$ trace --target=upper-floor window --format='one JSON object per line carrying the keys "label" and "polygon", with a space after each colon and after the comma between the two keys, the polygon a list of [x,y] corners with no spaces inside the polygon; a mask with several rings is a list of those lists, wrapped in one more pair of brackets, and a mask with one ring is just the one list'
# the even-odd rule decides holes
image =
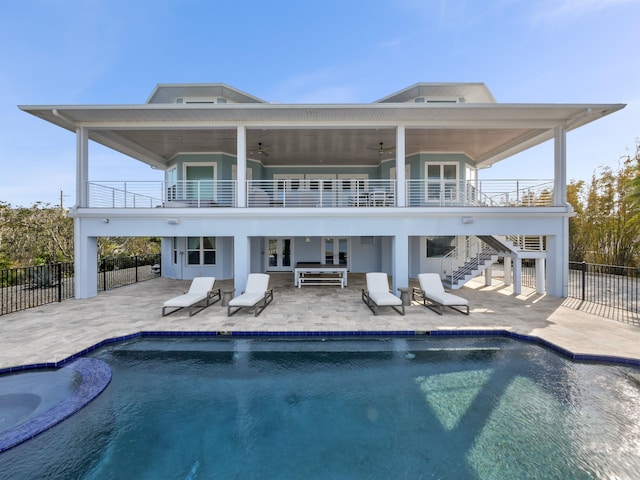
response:
{"label": "upper-floor window", "polygon": [[456,98],[458,97],[440,97],[442,98],[434,97],[418,97],[414,99],[414,103],[421,103],[438,104],[465,103],[465,99],[462,97]]}
{"label": "upper-floor window", "polygon": [[227,99],[223,97],[183,97],[175,99],[177,104],[224,104],[229,103]]}

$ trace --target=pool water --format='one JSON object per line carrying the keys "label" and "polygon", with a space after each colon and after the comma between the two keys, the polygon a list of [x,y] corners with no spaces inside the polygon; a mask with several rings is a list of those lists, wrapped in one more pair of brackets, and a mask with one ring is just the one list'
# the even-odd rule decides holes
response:
{"label": "pool water", "polygon": [[33,439],[0,455],[0,478],[165,479],[549,479],[637,478],[640,471],[640,372],[637,368],[573,362],[541,347],[504,338],[411,338],[365,340],[331,339],[309,341],[287,340],[141,339],[101,349],[93,355],[109,364],[114,372],[111,384],[98,398],[68,420]]}

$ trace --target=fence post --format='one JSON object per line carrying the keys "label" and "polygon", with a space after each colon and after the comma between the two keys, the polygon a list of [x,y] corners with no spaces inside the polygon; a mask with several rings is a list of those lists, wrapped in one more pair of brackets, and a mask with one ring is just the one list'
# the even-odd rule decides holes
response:
{"label": "fence post", "polygon": [[136,255],[134,256],[135,262],[135,281],[137,284],[138,280],[138,256]]}
{"label": "fence post", "polygon": [[102,260],[103,278],[103,291],[106,291],[107,289],[107,284],[106,265],[106,258],[105,256]]}
{"label": "fence post", "polygon": [[60,303],[62,300],[62,263],[58,261],[57,268],[57,278],[58,302]]}
{"label": "fence post", "polygon": [[582,273],[581,278],[581,298],[584,302],[586,296],[585,291],[586,293],[586,275],[587,265],[585,261],[584,260],[581,264],[581,269]]}

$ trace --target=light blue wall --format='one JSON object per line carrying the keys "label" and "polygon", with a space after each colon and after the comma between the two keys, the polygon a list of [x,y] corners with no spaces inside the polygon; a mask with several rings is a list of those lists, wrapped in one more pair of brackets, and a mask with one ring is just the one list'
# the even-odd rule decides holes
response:
{"label": "light blue wall", "polygon": [[[186,237],[177,237],[178,257],[178,264],[173,264],[173,254],[172,243],[173,237],[162,237],[162,275],[170,278],[183,279],[191,279],[201,276],[212,276],[218,279],[228,279],[233,278],[233,238],[229,237],[216,237],[216,265],[186,265]],[[182,256],[179,252],[183,252]]]}
{"label": "light blue wall", "polygon": [[[395,160],[391,159],[381,162],[379,166],[375,167],[310,166],[304,165],[289,167],[265,167],[259,162],[247,158],[247,167],[252,169],[252,176],[254,180],[273,180],[275,174],[318,174],[329,173],[337,175],[360,174],[367,174],[370,179],[385,179],[390,177],[390,171],[395,165]],[[232,180],[232,166],[236,164],[236,156],[222,153],[212,153],[210,154],[182,154],[175,157],[170,164],[168,168],[177,167],[177,180],[183,180],[183,164],[195,162],[213,162],[217,163],[218,180]],[[425,177],[425,162],[433,163],[452,162],[458,162],[460,179],[465,180],[465,167],[472,164],[465,154],[438,153],[422,153],[407,156],[405,161],[410,167],[410,179],[420,179]]]}

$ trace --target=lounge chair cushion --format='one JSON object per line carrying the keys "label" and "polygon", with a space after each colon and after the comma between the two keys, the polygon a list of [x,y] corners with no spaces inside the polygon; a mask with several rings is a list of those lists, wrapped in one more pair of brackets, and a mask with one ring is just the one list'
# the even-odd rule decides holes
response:
{"label": "lounge chair cushion", "polygon": [[246,292],[230,300],[229,303],[230,306],[239,306],[250,307],[254,305],[262,299],[265,294],[265,290],[261,293],[251,292]]}
{"label": "lounge chair cushion", "polygon": [[[241,295],[230,300],[228,306],[228,316],[232,315],[242,308],[255,308],[255,316],[259,315],[273,299],[273,290],[268,288],[270,277],[268,274],[258,273],[253,273],[248,275],[247,284],[245,290]],[[235,306],[235,310],[231,309]]]}
{"label": "lounge chair cushion", "polygon": [[402,300],[398,297],[389,292],[377,292],[369,291],[369,297],[379,306],[383,306],[402,305]]}
{"label": "lounge chair cushion", "polygon": [[438,274],[432,273],[425,273],[417,275],[418,277],[423,295],[432,300],[443,305],[447,306],[456,305],[454,306],[468,305],[468,300],[459,296],[445,292],[445,291],[440,278]]}
{"label": "lounge chair cushion", "polygon": [[366,290],[363,290],[362,299],[372,311],[375,314],[377,314],[375,307],[389,306],[404,316],[404,306],[401,299],[390,292],[387,274],[382,272],[368,272],[366,275]]}
{"label": "lounge chair cushion", "polygon": [[183,308],[188,307],[194,304],[207,299],[208,293],[187,293],[176,297],[175,297],[164,302],[164,307],[179,307]]}
{"label": "lounge chair cushion", "polygon": [[217,297],[217,302],[221,298],[219,288],[215,292],[213,289],[215,282],[215,277],[197,277],[193,279],[189,289],[185,294],[174,297],[164,302],[163,307],[163,316],[172,313],[176,310],[167,313],[167,308],[173,308],[177,309],[186,308],[190,308],[190,316],[194,313],[193,308],[204,301],[205,303],[202,308],[209,306],[212,299]]}
{"label": "lounge chair cushion", "polygon": [[[467,299],[445,292],[442,282],[439,275],[435,273],[426,273],[417,275],[420,283],[420,288],[414,287],[413,289],[412,298],[416,300],[416,296],[422,299],[423,305],[441,315],[443,315],[444,307],[448,307],[469,316],[469,303]],[[457,308],[458,307],[463,307],[463,309]]]}

